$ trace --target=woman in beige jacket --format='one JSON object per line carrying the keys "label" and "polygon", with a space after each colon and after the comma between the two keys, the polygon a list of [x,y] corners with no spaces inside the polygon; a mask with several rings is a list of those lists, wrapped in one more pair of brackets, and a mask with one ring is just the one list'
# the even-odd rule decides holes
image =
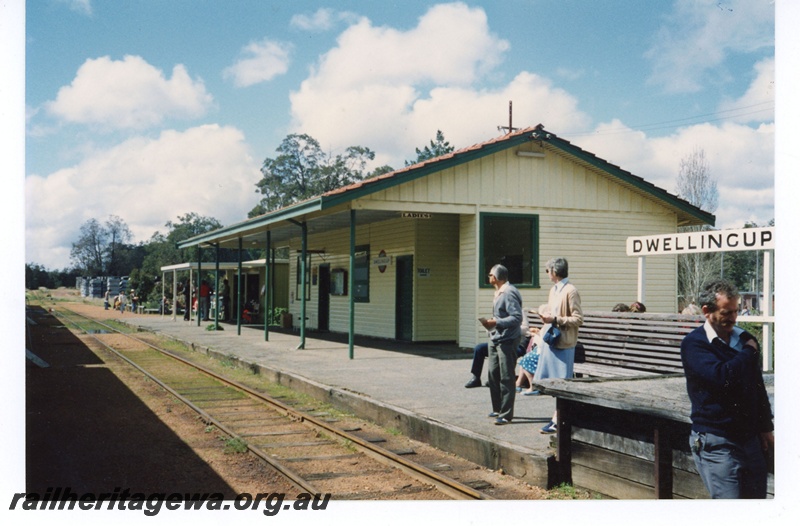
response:
{"label": "woman in beige jacket", "polygon": [[[543,342],[539,350],[540,354],[535,376],[535,381],[547,378],[572,378],[573,374],[575,347],[577,342],[579,328],[583,322],[583,315],[581,307],[580,296],[575,286],[568,281],[568,261],[563,258],[553,258],[546,263],[545,270],[554,284],[550,291],[548,301],[548,308],[539,314],[544,325],[541,330],[542,337],[551,326],[555,326],[561,333],[556,343],[552,346]],[[553,420],[543,427],[541,432],[547,434],[556,432],[557,413],[553,415]]]}

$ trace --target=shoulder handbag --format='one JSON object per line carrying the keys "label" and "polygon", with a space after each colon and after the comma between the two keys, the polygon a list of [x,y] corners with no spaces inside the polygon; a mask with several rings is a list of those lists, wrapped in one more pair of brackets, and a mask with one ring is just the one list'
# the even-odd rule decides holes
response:
{"label": "shoulder handbag", "polygon": [[555,347],[561,335],[561,331],[554,325],[551,324],[550,326],[543,336],[543,340],[551,347]]}

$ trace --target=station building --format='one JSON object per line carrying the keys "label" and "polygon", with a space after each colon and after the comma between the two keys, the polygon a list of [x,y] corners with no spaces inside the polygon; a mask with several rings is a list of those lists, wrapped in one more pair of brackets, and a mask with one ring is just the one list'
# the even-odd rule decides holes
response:
{"label": "station building", "polygon": [[[510,281],[521,291],[525,309],[545,304],[551,284],[544,272],[545,261],[558,256],[568,259],[570,280],[578,287],[585,310],[608,311],[619,302],[631,303],[637,296],[637,259],[626,255],[626,238],[676,232],[682,226],[714,224],[715,216],[538,126],[516,131],[430,160],[377,176],[181,242],[180,248],[289,248],[288,273],[288,306],[295,328],[346,333],[411,342],[453,342],[468,349],[486,337],[476,318],[491,315],[493,292],[487,273],[498,262],[509,268]],[[664,256],[647,263],[647,312],[677,313],[677,258]],[[271,283],[268,257],[258,279]]]}

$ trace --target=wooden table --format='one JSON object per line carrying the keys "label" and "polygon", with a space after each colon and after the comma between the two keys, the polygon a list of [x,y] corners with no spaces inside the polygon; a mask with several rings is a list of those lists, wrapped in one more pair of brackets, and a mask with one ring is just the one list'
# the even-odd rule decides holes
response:
{"label": "wooden table", "polygon": [[[534,383],[542,393],[557,397],[558,425],[556,462],[559,482],[573,483],[573,430],[579,427],[584,436],[601,435],[604,442],[614,442],[614,452],[581,444],[579,448],[593,467],[586,470],[595,473],[598,481],[603,479],[604,466],[615,466],[609,469],[627,469],[629,473],[607,473],[605,479],[619,481],[619,498],[672,498],[675,494],[690,497],[705,489],[692,480],[694,467],[688,450],[688,437],[691,425],[690,414],[691,405],[686,390],[686,383],[683,374],[640,377],[574,379],[570,380],[550,379]],[[774,375],[763,375],[774,408]],[[677,469],[681,474],[680,491],[675,492],[673,473]],[[651,474],[643,473],[645,460],[650,464]],[[609,455],[614,458],[598,459],[602,455]],[[648,486],[654,493],[646,497]],[[637,450],[634,454],[624,448]],[[629,475],[631,480],[621,482]],[[609,494],[598,488],[599,493]]]}

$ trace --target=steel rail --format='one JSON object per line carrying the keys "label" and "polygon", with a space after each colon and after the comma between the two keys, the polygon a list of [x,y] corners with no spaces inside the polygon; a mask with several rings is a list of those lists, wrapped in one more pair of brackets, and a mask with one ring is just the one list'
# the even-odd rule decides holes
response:
{"label": "steel rail", "polygon": [[[420,481],[434,486],[440,491],[453,499],[466,500],[493,500],[488,495],[448,477],[441,475],[426,467],[407,460],[401,456],[373,444],[359,437],[341,430],[315,417],[298,411],[270,397],[234,380],[228,379],[205,367],[190,361],[165,349],[160,348],[151,343],[121,331],[111,326],[73,311],[69,312],[85,318],[114,332],[125,336],[204,373],[217,380],[244,392],[258,401],[272,405],[285,414],[348,441],[368,456],[382,463],[390,465]],[[250,448],[255,453],[272,465],[274,461],[265,454],[260,454]],[[208,414],[203,411],[204,417]]]}
{"label": "steel rail", "polygon": [[[179,393],[174,389],[106,343],[101,340],[93,333],[86,333],[106,349],[110,351],[146,376],[200,415],[206,423],[212,424],[232,438],[241,440],[251,452],[259,457],[301,489],[313,495],[321,493],[318,489],[292,470],[276,461],[263,451],[252,447],[239,435],[198,406]],[[126,334],[110,326],[83,316],[91,321],[108,328],[118,334],[123,335],[173,357],[168,351],[160,350],[146,342]],[[85,332],[83,328],[73,320],[67,318],[69,322]],[[74,314],[81,316],[81,314],[70,311]]]}

